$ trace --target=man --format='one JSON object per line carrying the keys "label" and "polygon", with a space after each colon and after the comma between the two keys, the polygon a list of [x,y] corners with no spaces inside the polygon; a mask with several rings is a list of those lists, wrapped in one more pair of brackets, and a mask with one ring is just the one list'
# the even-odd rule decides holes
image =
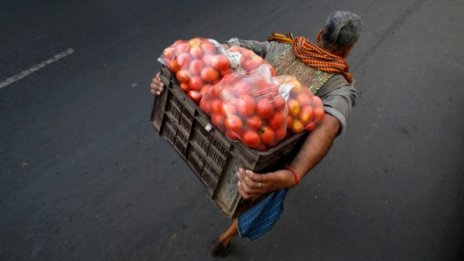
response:
{"label": "man", "polygon": [[[297,184],[312,169],[319,163],[329,150],[334,140],[345,128],[352,108],[355,104],[356,94],[349,68],[345,61],[359,37],[361,26],[361,18],[352,12],[344,11],[336,11],[329,16],[325,25],[317,35],[317,44],[313,44],[302,37],[293,38],[290,34],[284,35],[275,33],[270,36],[267,42],[247,41],[234,38],[226,42],[226,46],[237,45],[252,50],[275,66],[278,74],[295,75],[299,81],[308,86],[312,92],[321,97],[324,105],[325,116],[320,125],[309,134],[296,155],[287,167],[272,172],[258,174],[248,170],[240,169],[237,174],[238,180],[238,191],[244,199],[254,200],[261,199],[258,203],[232,222],[228,229],[215,240],[212,245],[212,254],[218,256],[226,256],[230,250],[230,240],[239,233],[243,236],[253,240],[261,236],[268,231],[278,219],[283,209],[283,203],[287,190]],[[164,88],[159,78],[159,72],[153,79],[151,86],[151,92],[155,95],[160,95]]]}

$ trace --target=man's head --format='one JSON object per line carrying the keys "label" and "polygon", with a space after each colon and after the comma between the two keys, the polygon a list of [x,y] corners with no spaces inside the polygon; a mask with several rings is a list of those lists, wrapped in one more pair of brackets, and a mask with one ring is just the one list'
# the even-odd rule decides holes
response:
{"label": "man's head", "polygon": [[359,38],[362,25],[361,18],[357,15],[348,11],[336,11],[329,16],[325,25],[318,33],[317,38],[318,45],[322,48],[330,52],[343,58],[346,58],[350,53],[353,46]]}

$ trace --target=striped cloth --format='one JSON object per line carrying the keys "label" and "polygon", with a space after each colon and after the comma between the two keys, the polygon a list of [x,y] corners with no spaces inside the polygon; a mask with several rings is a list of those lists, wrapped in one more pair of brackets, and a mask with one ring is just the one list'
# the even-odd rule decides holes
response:
{"label": "striped cloth", "polygon": [[289,189],[281,189],[272,193],[258,203],[254,206],[242,214],[238,219],[238,231],[240,236],[249,238],[252,241],[260,237],[269,231],[270,231],[273,226],[279,219],[284,209],[283,203],[287,193]]}
{"label": "striped cloth", "polygon": [[275,41],[277,42],[291,44],[293,52],[300,60],[309,66],[320,71],[330,73],[343,75],[346,80],[350,83],[353,81],[351,73],[349,73],[349,66],[344,59],[325,50],[312,43],[305,38],[300,36],[293,38],[293,35],[291,33],[285,34],[276,33],[272,33],[267,39],[269,41]]}

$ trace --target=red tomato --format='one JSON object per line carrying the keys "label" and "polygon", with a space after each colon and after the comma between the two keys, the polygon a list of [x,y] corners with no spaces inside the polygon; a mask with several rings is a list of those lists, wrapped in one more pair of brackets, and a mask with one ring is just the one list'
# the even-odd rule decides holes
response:
{"label": "red tomato", "polygon": [[177,45],[176,46],[176,51],[178,54],[181,53],[188,53],[190,49],[190,47],[188,43],[181,43]]}
{"label": "red tomato", "polygon": [[179,83],[188,83],[190,79],[190,74],[188,70],[182,70],[184,69],[177,71],[176,76],[177,79]]}
{"label": "red tomato", "polygon": [[[203,92],[205,97],[208,97],[208,99],[212,99],[215,98],[213,94],[213,92],[214,86],[209,84],[205,84],[202,88],[202,94]],[[204,89],[204,92],[203,91]]]}
{"label": "red tomato", "polygon": [[181,53],[188,52],[190,48],[189,44],[184,42],[182,43],[178,43],[180,44],[176,45],[176,49],[177,53]]}
{"label": "red tomato", "polygon": [[277,86],[273,85],[269,85],[269,94],[270,98],[272,98],[278,96],[279,94]]}
{"label": "red tomato", "polygon": [[233,88],[234,88],[235,92],[240,96],[244,95],[248,95],[251,93],[252,87],[250,84],[244,81],[240,81],[236,83]]}
{"label": "red tomato", "polygon": [[286,102],[284,98],[281,96],[279,95],[277,95],[273,97],[273,102],[274,108],[278,111],[282,111],[284,110],[286,106]]}
{"label": "red tomato", "polygon": [[238,78],[242,77],[241,75],[233,73],[234,74],[229,74],[224,76],[221,81],[224,86],[228,86],[234,83],[238,80]]}
{"label": "red tomato", "polygon": [[291,127],[293,123],[294,118],[290,116],[288,116],[287,119],[287,128],[290,129],[291,129]]}
{"label": "red tomato", "polygon": [[251,115],[254,114],[256,106],[254,99],[248,95],[241,95],[237,102],[237,109],[240,114],[246,117]]}
{"label": "red tomato", "polygon": [[276,130],[275,131],[276,137],[276,141],[278,142],[282,140],[286,137],[287,131],[287,127],[285,126]]}
{"label": "red tomato", "polygon": [[247,59],[253,56],[253,55],[257,55],[254,52],[248,49],[241,47],[239,47],[239,52],[243,54],[242,55],[246,57]]}
{"label": "red tomato", "polygon": [[259,64],[254,61],[255,60],[249,59],[244,60],[241,64],[241,67],[247,72],[249,73],[250,72],[254,70]]}
{"label": "red tomato", "polygon": [[297,95],[297,101],[302,105],[300,106],[310,105],[313,100],[309,92],[302,92]]}
{"label": "red tomato", "polygon": [[203,86],[200,91],[203,97],[205,95],[209,92],[210,89],[211,91],[212,86],[208,84],[207,84],[203,85]]}
{"label": "red tomato", "polygon": [[201,71],[201,77],[204,81],[209,82],[213,82],[217,80],[219,76],[219,74],[217,70],[213,68],[209,67],[204,67]]}
{"label": "red tomato", "polygon": [[211,61],[213,66],[213,67],[220,71],[225,71],[229,69],[229,62],[226,56],[222,55],[216,55],[214,56],[213,57]]}
{"label": "red tomato", "polygon": [[205,54],[202,59],[203,63],[207,66],[212,66],[213,55],[209,54]]}
{"label": "red tomato", "polygon": [[242,137],[241,138],[244,144],[252,148],[258,148],[258,147],[261,143],[260,137],[258,133],[256,131],[250,130],[246,130],[242,135]]}
{"label": "red tomato", "polygon": [[255,115],[252,116],[247,118],[246,121],[246,127],[249,129],[257,131],[258,130],[263,126],[263,122],[259,116]]}
{"label": "red tomato", "polygon": [[200,75],[202,69],[204,65],[202,61],[203,60],[196,59],[194,60],[192,60],[189,66],[189,70],[192,75]]}
{"label": "red tomato", "polygon": [[[231,101],[236,99],[236,97],[233,90],[229,88],[230,89],[222,89],[220,93],[220,97],[221,96],[223,100],[230,102],[231,102]],[[234,102],[233,104],[235,104]]]}
{"label": "red tomato", "polygon": [[234,140],[240,140],[240,133],[235,132],[228,129],[225,130],[225,135]]}
{"label": "red tomato", "polygon": [[202,49],[198,46],[194,46],[190,48],[190,53],[194,58],[201,59],[203,55],[203,53]]}
{"label": "red tomato", "polygon": [[216,126],[219,130],[224,131],[225,129],[224,120],[225,122],[225,116],[223,114],[219,113],[212,113],[211,118],[213,125]]}
{"label": "red tomato", "polygon": [[223,88],[221,84],[215,84],[213,87],[212,95],[216,97],[220,97],[221,95],[221,91],[222,93]]}
{"label": "red tomato", "polygon": [[180,53],[177,57],[177,62],[181,68],[186,68],[190,63],[191,62],[192,58],[190,54],[186,52],[182,53]]}
{"label": "red tomato", "polygon": [[261,140],[265,145],[270,146],[270,147],[275,145],[277,142],[275,138],[275,133],[273,129],[267,126],[263,126],[259,131]]}
{"label": "red tomato", "polygon": [[173,59],[168,62],[167,66],[172,72],[176,72],[181,69],[176,59]]}
{"label": "red tomato", "polygon": [[283,127],[286,127],[287,123],[287,116],[285,112],[281,111],[276,111],[273,116],[270,120],[269,123],[270,127],[274,129],[275,130],[279,129]]}
{"label": "red tomato", "polygon": [[260,76],[255,79],[254,84],[257,88],[260,93],[263,94],[268,92],[269,90],[269,84],[268,80],[263,77]]}
{"label": "red tomato", "polygon": [[175,57],[176,51],[177,50],[173,47],[171,46],[169,47],[165,49],[164,48],[163,54],[163,58],[170,61],[171,60]]}
{"label": "red tomato", "polygon": [[212,43],[208,41],[204,41],[201,45],[201,47],[204,53],[211,54],[215,53],[216,51],[216,47]]}
{"label": "red tomato", "polygon": [[188,83],[182,82],[179,84],[181,89],[185,92],[188,93],[186,92],[190,91],[190,89]]}
{"label": "red tomato", "polygon": [[198,105],[199,104],[202,96],[200,92],[198,91],[190,91],[186,94]]}
{"label": "red tomato", "polygon": [[203,82],[201,78],[202,77],[197,76],[193,76],[192,78],[191,76],[189,83],[189,87],[191,90],[200,91],[203,86]]}
{"label": "red tomato", "polygon": [[220,76],[223,77],[227,76],[228,75],[233,73],[233,70],[229,68],[229,69],[224,70],[220,70]]}
{"label": "red tomato", "polygon": [[221,100],[219,99],[215,99],[211,100],[211,112],[214,113],[219,113],[223,114],[222,109],[223,104]]}
{"label": "red tomato", "polygon": [[191,47],[199,47],[201,45],[202,41],[202,39],[197,37],[195,38],[193,38],[188,41],[188,43],[190,46]]}
{"label": "red tomato", "polygon": [[230,130],[234,132],[240,132],[243,126],[243,124],[241,119],[239,116],[235,115],[231,114],[233,115],[227,115],[227,117],[225,120],[225,127]]}
{"label": "red tomato", "polygon": [[233,104],[228,102],[228,103],[223,104],[222,107],[222,111],[225,115],[229,115],[236,114],[236,108]]}
{"label": "red tomato", "polygon": [[269,99],[260,99],[262,100],[258,101],[256,109],[259,116],[263,119],[269,119],[273,116],[274,112],[274,109],[272,103]]}
{"label": "red tomato", "polygon": [[207,114],[208,115],[212,114],[211,113],[211,104],[209,100],[207,98],[206,100],[204,95],[203,97],[200,101],[200,110],[201,110]]}

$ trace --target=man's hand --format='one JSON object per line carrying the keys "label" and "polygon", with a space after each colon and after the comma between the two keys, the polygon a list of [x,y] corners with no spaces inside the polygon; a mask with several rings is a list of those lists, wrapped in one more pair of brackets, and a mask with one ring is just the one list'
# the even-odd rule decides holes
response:
{"label": "man's hand", "polygon": [[245,199],[254,200],[258,199],[266,194],[282,188],[289,188],[295,185],[293,175],[290,170],[280,170],[273,172],[262,174],[258,174],[253,172],[249,170],[245,170],[240,168],[237,174],[238,180],[238,190],[241,196]]}
{"label": "man's hand", "polygon": [[162,94],[161,93],[164,91],[164,85],[161,80],[160,77],[160,73],[158,72],[153,78],[151,83],[150,86],[150,91],[152,94],[157,96]]}

